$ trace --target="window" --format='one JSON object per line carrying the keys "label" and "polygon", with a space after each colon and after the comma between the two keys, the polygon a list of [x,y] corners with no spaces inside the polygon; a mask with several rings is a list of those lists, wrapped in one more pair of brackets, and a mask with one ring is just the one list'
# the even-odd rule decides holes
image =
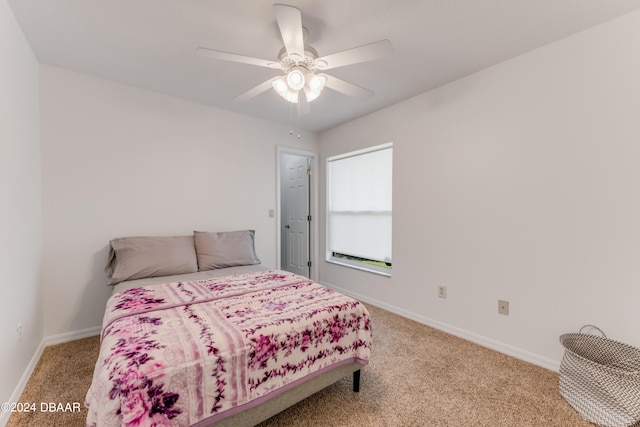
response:
{"label": "window", "polygon": [[327,261],[333,262],[383,274],[390,275],[392,263],[391,243],[392,231],[392,142],[377,146],[328,158],[327,163],[327,219]]}

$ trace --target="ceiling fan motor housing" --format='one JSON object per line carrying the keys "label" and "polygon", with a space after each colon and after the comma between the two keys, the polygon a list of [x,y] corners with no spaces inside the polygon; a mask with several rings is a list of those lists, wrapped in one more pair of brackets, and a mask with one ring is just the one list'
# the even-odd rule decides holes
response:
{"label": "ceiling fan motor housing", "polygon": [[288,55],[285,46],[279,51],[278,58],[282,69],[286,74],[293,68],[297,66],[304,67],[309,71],[314,72],[319,68],[316,62],[318,55],[317,51],[312,46],[304,45],[304,58],[300,58],[297,54]]}

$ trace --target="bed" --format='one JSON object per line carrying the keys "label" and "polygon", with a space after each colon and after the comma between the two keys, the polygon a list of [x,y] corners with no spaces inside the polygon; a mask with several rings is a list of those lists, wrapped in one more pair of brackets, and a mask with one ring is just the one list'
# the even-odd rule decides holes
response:
{"label": "bed", "polygon": [[106,306],[102,330],[100,352],[85,403],[88,409],[87,426],[125,425],[130,426],[253,426],[346,376],[353,375],[354,392],[359,390],[359,370],[368,363],[371,347],[371,324],[366,307],[360,302],[293,273],[264,268],[255,254],[252,229],[222,233],[194,232],[194,236],[121,238],[112,240],[106,272],[114,286],[113,293]]}

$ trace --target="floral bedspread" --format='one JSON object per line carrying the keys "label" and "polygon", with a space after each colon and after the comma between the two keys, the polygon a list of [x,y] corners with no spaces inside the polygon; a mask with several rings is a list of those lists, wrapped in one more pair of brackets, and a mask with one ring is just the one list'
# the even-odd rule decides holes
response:
{"label": "floral bedspread", "polygon": [[298,275],[277,270],[188,282],[178,282],[131,289],[114,295],[108,301],[103,323],[101,348],[92,383],[86,398],[87,426],[188,426],[204,421],[213,422],[263,401],[321,371],[352,362],[368,363],[371,344],[371,325],[366,307],[357,301]]}

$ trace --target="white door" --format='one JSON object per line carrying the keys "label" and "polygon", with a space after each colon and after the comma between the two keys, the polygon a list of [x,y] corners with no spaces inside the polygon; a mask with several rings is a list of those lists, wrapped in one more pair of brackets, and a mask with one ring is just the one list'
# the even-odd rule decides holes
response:
{"label": "white door", "polygon": [[311,172],[310,168],[311,158],[305,156],[287,153],[281,153],[281,160],[281,269],[305,276],[310,278],[310,225],[311,221],[310,210],[310,184]]}

